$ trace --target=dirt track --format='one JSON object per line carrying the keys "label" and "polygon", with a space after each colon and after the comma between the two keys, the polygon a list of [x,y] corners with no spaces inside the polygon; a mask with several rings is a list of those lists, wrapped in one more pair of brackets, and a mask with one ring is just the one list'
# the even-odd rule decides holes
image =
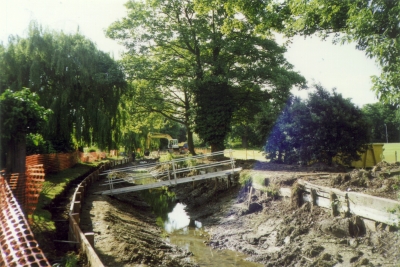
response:
{"label": "dirt track", "polygon": [[[249,199],[249,185],[243,189],[240,185],[227,188],[226,183],[215,183],[210,181],[178,186],[172,189],[179,200],[187,205],[187,210],[191,218],[201,221],[205,229],[210,235],[208,245],[215,249],[227,249],[239,251],[249,255],[248,260],[261,263],[267,266],[400,266],[399,244],[399,232],[390,232],[383,229],[376,232],[367,232],[360,235],[349,230],[354,223],[355,218],[332,218],[327,210],[316,207],[312,208],[306,204],[299,209],[294,207],[291,203],[259,191],[252,190],[252,195]],[[191,253],[168,243],[163,238],[163,233],[149,207],[137,194],[118,195],[118,198],[89,194],[84,204],[81,225],[83,231],[94,231],[96,235],[95,240],[96,251],[106,266],[196,266],[191,257]],[[271,184],[282,186],[291,186],[296,180],[296,175],[312,174],[322,171],[335,171],[319,166],[309,168],[294,166],[287,166],[247,161],[237,163],[248,171],[265,176]],[[321,183],[333,184],[338,183],[338,188],[353,180],[337,182],[338,173],[333,172],[330,179],[319,179]],[[384,189],[374,188],[373,192],[386,192],[389,196],[396,195],[386,187]],[[357,187],[355,182],[352,190],[366,191],[365,188]],[[99,191],[104,188],[94,184],[92,191]],[[372,186],[372,178],[368,180]]]}

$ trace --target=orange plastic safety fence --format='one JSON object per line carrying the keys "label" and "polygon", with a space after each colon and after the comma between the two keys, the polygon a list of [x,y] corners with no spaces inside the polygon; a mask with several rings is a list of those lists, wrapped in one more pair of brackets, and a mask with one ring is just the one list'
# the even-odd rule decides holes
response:
{"label": "orange plastic safety fence", "polygon": [[80,153],[80,161],[83,162],[93,162],[97,160],[100,160],[106,158],[106,153],[104,152],[91,152],[87,153]]}
{"label": "orange plastic safety fence", "polygon": [[47,154],[43,154],[31,155],[26,157],[26,166],[43,165],[46,173],[53,173],[57,172],[73,167],[79,160],[79,152],[75,151],[77,152],[67,153]]}
{"label": "orange plastic safety fence", "polygon": [[30,215],[32,215],[35,210],[38,203],[39,197],[42,190],[45,179],[45,174],[44,170],[43,165],[34,165],[32,166],[27,166],[27,176],[25,188],[25,211],[29,218],[31,218]]}
{"label": "orange plastic safety fence", "polygon": [[106,152],[96,152],[84,153],[77,151],[69,153],[43,154],[31,155],[26,157],[26,166],[38,165],[42,164],[46,173],[53,173],[61,171],[72,167],[80,161],[83,162],[91,162],[102,159],[106,158]]}
{"label": "orange plastic safety fence", "polygon": [[14,196],[17,200],[22,206],[25,202],[25,186],[26,178],[25,174],[17,173],[16,173],[5,175],[4,170],[2,173],[3,176],[6,180],[12,191]]}
{"label": "orange plastic safety fence", "polygon": [[17,266],[31,267],[51,266],[41,250],[37,242],[34,237],[21,209],[5,179],[1,174],[0,177],[0,266],[18,267]]}

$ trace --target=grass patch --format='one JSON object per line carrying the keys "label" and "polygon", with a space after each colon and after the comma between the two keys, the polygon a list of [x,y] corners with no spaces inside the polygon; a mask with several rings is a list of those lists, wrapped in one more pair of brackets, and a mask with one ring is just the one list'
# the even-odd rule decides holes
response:
{"label": "grass patch", "polygon": [[243,171],[240,173],[239,182],[242,186],[247,186],[252,183],[252,177],[250,173],[246,171]]}
{"label": "grass patch", "polygon": [[252,178],[253,182],[254,183],[258,184],[262,186],[265,186],[265,179],[266,179],[264,175],[258,174],[254,174]]}
{"label": "grass patch", "polygon": [[89,172],[90,170],[104,162],[100,162],[86,163],[82,163],[78,164],[71,168],[57,173],[45,175],[45,180],[42,191],[40,194],[37,206],[35,211],[30,219],[34,222],[33,228],[38,228],[42,230],[53,231],[55,230],[55,224],[52,220],[52,216],[49,210],[44,209],[53,202],[55,198],[64,193],[68,185],[74,180]]}
{"label": "grass patch", "polygon": [[245,186],[251,183],[257,184],[263,186],[265,186],[265,178],[263,175],[259,174],[252,173],[247,171],[243,171],[240,173],[239,182],[242,186]]}
{"label": "grass patch", "polygon": [[267,196],[272,197],[274,199],[275,199],[279,196],[280,190],[280,186],[276,184],[272,184],[268,186],[267,186],[264,191],[265,192],[267,193]]}
{"label": "grass patch", "polygon": [[160,163],[165,162],[171,161],[175,159],[177,157],[172,153],[167,153],[165,154],[160,156],[159,161]]}

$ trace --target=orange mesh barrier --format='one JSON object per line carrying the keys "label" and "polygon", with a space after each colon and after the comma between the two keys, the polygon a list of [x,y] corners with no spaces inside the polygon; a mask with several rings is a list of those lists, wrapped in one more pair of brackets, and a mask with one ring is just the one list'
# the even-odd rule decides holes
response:
{"label": "orange mesh barrier", "polygon": [[68,153],[44,154],[31,155],[26,157],[26,166],[43,165],[45,173],[53,173],[61,171],[72,167],[80,161],[83,162],[91,162],[102,159],[106,158],[106,152],[96,152],[84,153],[77,151],[74,152]]}
{"label": "orange mesh barrier", "polygon": [[79,152],[75,151],[77,152],[67,153],[47,154],[43,154],[31,155],[26,157],[26,166],[43,165],[45,173],[53,173],[61,171],[72,167],[79,162]]}
{"label": "orange mesh barrier", "polygon": [[9,186],[12,191],[14,196],[20,205],[23,205],[25,201],[25,178],[26,180],[25,174],[17,173],[9,174],[5,175],[3,171],[2,175],[6,180]]}
{"label": "orange mesh barrier", "polygon": [[11,190],[3,176],[1,174],[0,179],[0,257],[0,266],[8,266],[13,267],[22,266],[26,267],[33,266],[41,267],[42,266],[51,266],[41,250],[37,242],[34,237],[21,209],[13,195]]}
{"label": "orange mesh barrier", "polygon": [[35,165],[27,167],[27,176],[25,188],[25,200],[24,205],[26,214],[28,215],[28,219],[32,217],[29,216],[32,215],[36,208],[39,198],[40,193],[42,190],[45,179],[45,175],[43,165]]}
{"label": "orange mesh barrier", "polygon": [[105,159],[106,157],[106,153],[104,152],[91,152],[87,153],[80,153],[80,161],[83,162],[93,162],[97,160]]}

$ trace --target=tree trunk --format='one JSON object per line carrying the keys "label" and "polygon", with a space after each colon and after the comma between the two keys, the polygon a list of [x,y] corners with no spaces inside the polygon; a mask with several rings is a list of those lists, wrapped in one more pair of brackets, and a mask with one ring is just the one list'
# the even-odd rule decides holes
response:
{"label": "tree trunk", "polygon": [[23,136],[15,140],[14,147],[14,154],[11,159],[12,163],[11,168],[12,169],[12,173],[21,173],[25,174],[26,168],[25,164],[26,162],[26,137],[24,134]]}
{"label": "tree trunk", "polygon": [[243,148],[247,149],[248,147],[248,133],[247,128],[248,127],[244,126],[244,132],[242,136],[241,135],[242,144],[242,148]]}
{"label": "tree trunk", "polygon": [[243,135],[241,139],[242,139],[242,148],[243,148],[247,149],[248,147],[248,140],[247,135]]}
{"label": "tree trunk", "polygon": [[7,151],[6,165],[7,173],[20,173],[25,174],[26,168],[26,135],[24,134],[20,134],[9,141],[7,145],[8,148]]}
{"label": "tree trunk", "polygon": [[188,140],[187,142],[189,151],[191,155],[196,155],[194,147],[193,137],[193,133],[189,128],[188,126],[187,128],[187,136]]}
{"label": "tree trunk", "polygon": [[211,153],[222,151],[225,149],[225,148],[223,144],[219,144],[214,143],[210,144],[211,146]]}

